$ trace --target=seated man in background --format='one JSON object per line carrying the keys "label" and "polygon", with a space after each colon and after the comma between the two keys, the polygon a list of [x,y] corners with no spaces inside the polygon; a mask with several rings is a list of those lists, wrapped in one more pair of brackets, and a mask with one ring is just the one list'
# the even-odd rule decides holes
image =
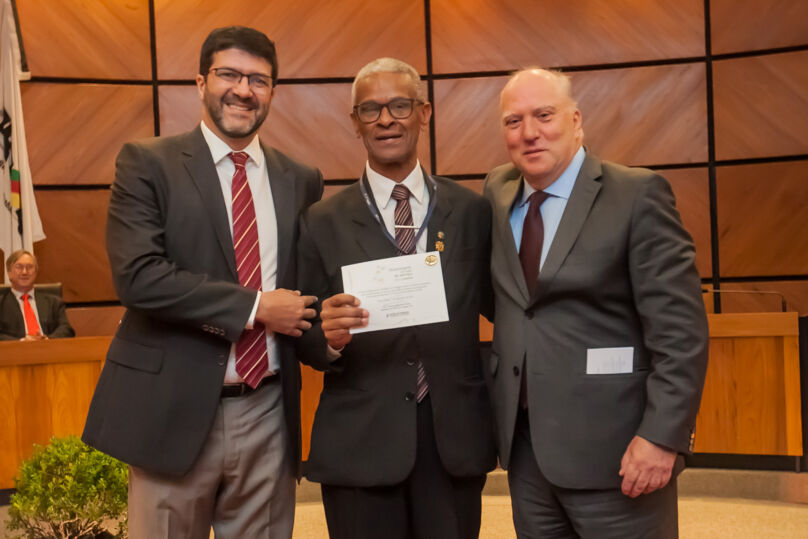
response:
{"label": "seated man in background", "polygon": [[71,337],[75,334],[67,319],[64,305],[61,298],[49,293],[35,292],[34,285],[38,270],[38,263],[33,253],[25,250],[17,250],[7,258],[6,267],[11,287],[0,291],[0,340],[17,340],[30,341]]}

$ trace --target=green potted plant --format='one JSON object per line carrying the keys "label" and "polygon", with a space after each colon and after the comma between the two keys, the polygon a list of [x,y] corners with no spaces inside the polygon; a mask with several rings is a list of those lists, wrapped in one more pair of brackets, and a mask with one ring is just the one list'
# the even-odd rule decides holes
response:
{"label": "green potted plant", "polygon": [[[11,496],[7,526],[10,531],[20,531],[22,537],[31,538],[83,539],[112,537],[127,538],[126,521],[128,478],[128,469],[126,465],[88,446],[75,436],[63,438],[52,438],[47,447],[36,445],[32,456],[21,464],[15,483],[16,493]],[[109,526],[118,528],[110,531]]]}

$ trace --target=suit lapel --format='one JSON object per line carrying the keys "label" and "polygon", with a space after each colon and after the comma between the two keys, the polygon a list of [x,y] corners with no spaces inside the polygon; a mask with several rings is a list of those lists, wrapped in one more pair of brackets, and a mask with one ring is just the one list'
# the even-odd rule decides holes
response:
{"label": "suit lapel", "polygon": [[499,240],[504,249],[505,258],[504,262],[513,276],[513,282],[517,284],[518,291],[525,303],[529,298],[529,292],[522,269],[510,222],[511,209],[516,198],[521,191],[522,183],[522,177],[518,170],[514,168],[503,180],[503,187],[497,191],[497,197],[494,203],[495,234],[499,234]]}
{"label": "suit lapel", "polygon": [[295,198],[296,181],[292,173],[282,165],[276,150],[272,148],[267,148],[262,145],[265,156],[275,212],[277,227],[277,268],[278,274],[276,280],[278,284],[287,282],[287,276],[294,239],[294,229],[297,220]]}
{"label": "suit lapel", "polygon": [[548,289],[577,238],[584,224],[601,186],[598,180],[602,174],[600,160],[596,157],[587,155],[579,173],[543,266],[539,275],[539,284],[535,293],[530,299],[530,305],[536,304],[543,291]]}
{"label": "suit lapel", "polygon": [[201,128],[197,127],[188,137],[189,143],[182,152],[185,157],[185,166],[199,193],[207,209],[208,216],[214,228],[217,240],[230,270],[233,281],[238,282],[233,244],[226,208],[223,198],[221,186],[210,151],[201,132]]}
{"label": "suit lapel", "polygon": [[[354,238],[362,251],[367,255],[369,259],[373,259],[396,256],[397,252],[396,248],[383,231],[383,225],[377,221],[368,205],[369,204],[378,212],[372,193],[368,187],[367,192],[367,202],[360,189],[359,182],[349,187],[352,191],[349,205],[344,210],[346,215],[349,215],[354,226]],[[366,180],[364,174],[359,181],[362,182]]]}
{"label": "suit lapel", "polygon": [[[455,251],[456,243],[455,239],[459,237],[453,225],[449,220],[449,217],[452,212],[452,207],[449,198],[440,192],[440,187],[433,186],[431,182],[427,180],[427,187],[429,191],[430,200],[435,200],[434,208],[428,222],[423,225],[427,227],[426,233],[427,235],[426,247],[425,248],[426,252],[437,250],[436,244],[440,240],[444,246],[444,250],[440,254],[442,263],[444,264],[451,259],[452,255]],[[423,173],[425,179],[429,177],[425,171]],[[437,236],[441,233],[442,237]]]}

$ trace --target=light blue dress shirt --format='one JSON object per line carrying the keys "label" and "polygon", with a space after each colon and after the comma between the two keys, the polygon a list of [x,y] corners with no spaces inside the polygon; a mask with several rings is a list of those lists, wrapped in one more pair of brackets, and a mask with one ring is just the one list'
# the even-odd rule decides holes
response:
{"label": "light blue dress shirt", "polygon": [[[540,264],[540,270],[544,263],[554,238],[576,180],[586,155],[582,145],[578,150],[567,168],[560,177],[544,190],[549,196],[540,207],[544,229],[544,236]],[[511,212],[510,221],[516,247],[518,252],[520,247],[524,220],[529,207],[528,199],[536,190],[523,179],[522,197],[515,202]]]}

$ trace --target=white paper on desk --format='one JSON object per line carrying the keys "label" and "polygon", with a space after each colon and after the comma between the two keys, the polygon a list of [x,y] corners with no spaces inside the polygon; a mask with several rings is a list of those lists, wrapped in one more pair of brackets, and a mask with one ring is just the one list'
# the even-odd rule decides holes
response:
{"label": "white paper on desk", "polygon": [[633,372],[633,347],[620,347],[616,348],[591,348],[587,350],[587,357],[586,374],[620,374]]}
{"label": "white paper on desk", "polygon": [[368,326],[350,330],[351,334],[449,321],[439,253],[435,251],[427,253],[420,253],[370,261],[342,267],[343,285],[345,293],[352,294],[360,300],[360,306],[369,312]]}

